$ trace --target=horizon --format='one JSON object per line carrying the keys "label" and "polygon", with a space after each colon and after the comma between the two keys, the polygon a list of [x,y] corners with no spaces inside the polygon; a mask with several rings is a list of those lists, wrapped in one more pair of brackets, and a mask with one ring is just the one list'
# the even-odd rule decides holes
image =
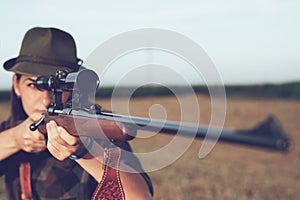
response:
{"label": "horizon", "polygon": [[[238,84],[240,83],[234,83],[224,84],[224,87],[254,87],[273,86],[281,86],[295,84],[299,84],[300,86],[300,80],[296,80],[298,81],[290,81],[284,82],[278,83],[280,82],[270,83],[244,83]],[[134,85],[130,85],[118,86],[118,88],[128,88],[132,89],[133,88],[137,89],[146,88],[166,88],[165,86],[159,85],[149,85],[151,84],[138,87],[137,87]],[[97,88],[97,92],[98,91],[102,89],[106,89],[110,90],[114,89],[114,86],[104,86]],[[184,88],[189,87],[191,86],[183,85],[168,85],[168,86],[176,88]],[[208,86],[205,84],[201,84],[197,85],[192,85],[193,88],[202,87],[203,87],[207,88]],[[3,88],[5,89],[0,88],[0,93],[3,92],[10,92],[11,90],[11,88]],[[221,86],[222,88],[222,85],[210,85],[209,87],[216,87]]]}

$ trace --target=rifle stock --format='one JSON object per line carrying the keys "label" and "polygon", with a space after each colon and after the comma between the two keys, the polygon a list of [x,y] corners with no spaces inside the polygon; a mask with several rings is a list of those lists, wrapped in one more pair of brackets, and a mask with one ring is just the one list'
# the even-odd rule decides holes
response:
{"label": "rifle stock", "polygon": [[[125,125],[119,122],[94,118],[91,118],[83,116],[78,116],[63,114],[49,115],[49,113],[45,113],[45,119],[44,124],[38,127],[39,131],[45,134],[47,133],[46,129],[45,124],[52,120],[56,122],[60,126],[64,127],[68,133],[72,135],[77,137],[81,136],[85,136],[97,138],[101,139],[106,138],[117,140],[129,140],[133,138],[131,135],[134,134],[134,130],[129,130]],[[127,132],[131,131],[130,136]]]}

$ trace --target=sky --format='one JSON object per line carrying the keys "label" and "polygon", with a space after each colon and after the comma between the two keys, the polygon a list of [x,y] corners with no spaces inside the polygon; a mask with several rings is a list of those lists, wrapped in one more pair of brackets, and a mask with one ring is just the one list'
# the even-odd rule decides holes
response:
{"label": "sky", "polygon": [[[250,1],[240,0],[195,0],[177,1],[173,0],[131,1],[82,1],[70,0],[35,1],[31,0],[25,1],[18,1],[14,0],[8,1],[0,0],[1,25],[0,38],[0,56],[1,66],[6,60],[18,56],[22,39],[26,31],[34,26],[55,27],[60,28],[70,33],[75,39],[78,50],[78,56],[84,60],[102,43],[119,34],[130,31],[143,28],[153,28],[171,30],[186,36],[202,47],[213,62],[225,84],[248,84],[281,83],[300,80],[300,21],[300,1],[294,0],[254,0]],[[7,89],[11,87],[11,81],[12,73],[7,72],[1,67],[0,72],[0,89]]]}

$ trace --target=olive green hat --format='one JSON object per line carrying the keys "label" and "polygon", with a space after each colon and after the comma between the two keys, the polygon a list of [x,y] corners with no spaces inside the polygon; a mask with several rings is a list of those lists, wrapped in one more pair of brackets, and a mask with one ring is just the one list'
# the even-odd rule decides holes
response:
{"label": "olive green hat", "polygon": [[81,66],[80,65],[82,61],[76,57],[76,46],[73,38],[70,34],[59,29],[53,28],[48,28],[36,27],[31,29],[25,34],[21,47],[20,52],[18,57],[10,59],[4,63],[4,69],[10,71],[20,74],[27,75],[48,75],[55,74],[57,70],[65,70],[68,72],[78,71]]}

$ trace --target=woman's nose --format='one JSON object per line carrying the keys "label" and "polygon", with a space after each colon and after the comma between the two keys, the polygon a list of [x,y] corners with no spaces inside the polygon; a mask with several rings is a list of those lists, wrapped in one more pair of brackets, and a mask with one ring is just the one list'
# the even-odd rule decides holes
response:
{"label": "woman's nose", "polygon": [[48,91],[44,90],[46,91],[41,91],[41,96],[43,105],[46,107],[48,107],[50,105],[52,98],[52,93]]}

